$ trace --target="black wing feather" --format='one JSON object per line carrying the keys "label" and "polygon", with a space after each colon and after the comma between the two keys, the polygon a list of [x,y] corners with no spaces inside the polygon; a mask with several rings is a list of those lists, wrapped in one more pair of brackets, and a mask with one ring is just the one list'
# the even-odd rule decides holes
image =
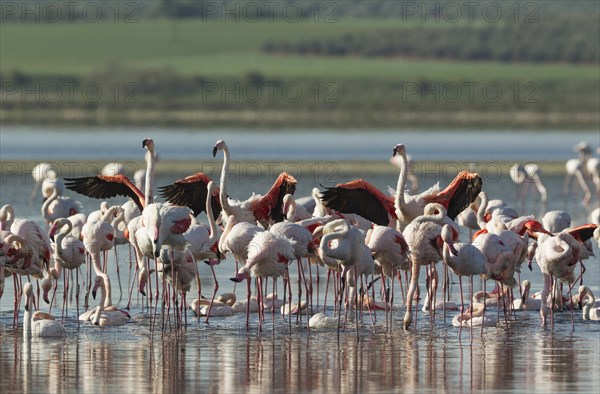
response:
{"label": "black wing feather", "polygon": [[[205,211],[207,194],[208,192],[207,184],[200,180],[199,181],[191,182],[188,181],[184,182],[178,181],[170,185],[159,187],[160,195],[168,201],[173,204],[181,206],[186,206],[193,210],[194,217]],[[221,211],[221,207],[218,196],[211,196],[211,207],[214,217],[217,218]]]}
{"label": "black wing feather", "polygon": [[477,197],[481,191],[482,187],[482,178],[478,175],[470,179],[463,179],[448,204],[447,215],[450,219],[454,220],[456,216],[469,206]]}
{"label": "black wing feather", "polygon": [[389,217],[385,208],[377,198],[367,190],[358,188],[349,189],[337,186],[326,188],[321,193],[321,199],[326,207],[333,209],[342,213],[350,213],[359,215],[368,220],[379,225],[387,226],[389,223]]}
{"label": "black wing feather", "polygon": [[140,210],[143,210],[143,206],[138,195],[125,183],[112,181],[110,179],[118,177],[94,176],[89,177],[69,178],[65,178],[65,184],[66,188],[91,198],[100,199],[105,199],[120,196],[131,197]]}

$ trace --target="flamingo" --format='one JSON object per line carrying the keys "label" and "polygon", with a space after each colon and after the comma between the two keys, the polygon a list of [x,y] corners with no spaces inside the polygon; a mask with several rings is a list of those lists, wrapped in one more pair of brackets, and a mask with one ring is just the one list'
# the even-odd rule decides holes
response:
{"label": "flamingo", "polygon": [[[332,233],[324,230],[325,235],[321,238],[319,249],[319,255],[323,261],[327,257],[336,259],[343,268],[341,274],[342,281],[340,294],[344,294],[344,289],[346,281],[350,287],[350,299],[354,301],[355,308],[356,332],[358,338],[358,298],[356,292],[358,285],[358,281],[360,276],[372,275],[374,264],[370,249],[365,243],[365,235],[358,229],[349,225],[347,221],[343,219],[338,219],[327,224],[325,228],[330,228],[335,229]],[[340,322],[341,314],[341,304],[342,296],[339,297],[340,308],[338,318],[338,323]],[[333,248],[332,241],[337,240],[337,245]],[[340,230],[336,230],[337,226],[341,226]]]}
{"label": "flamingo", "polygon": [[[162,197],[172,204],[182,206],[186,206],[192,210],[194,217],[207,210],[209,206],[214,218],[219,217],[221,210],[221,205],[219,201],[219,188],[213,185],[209,193],[208,185],[213,181],[210,177],[202,172],[199,172],[177,181],[170,185],[160,187]],[[205,202],[210,197],[210,204],[206,206]]]}
{"label": "flamingo", "polygon": [[[182,234],[188,229],[191,223],[190,212],[188,208],[179,207],[154,203],[153,190],[154,186],[155,146],[153,139],[147,138],[142,141],[142,148],[146,148],[147,152],[146,157],[147,162],[145,188],[144,195],[125,175],[105,176],[101,175],[92,177],[73,178],[67,179],[67,188],[92,198],[108,198],[118,195],[130,197],[141,211],[143,218],[134,222],[130,221],[128,228],[129,233],[135,237],[139,236],[143,238],[132,243],[136,252],[137,263],[140,270],[140,292],[144,294],[143,290],[147,273],[143,259],[144,253],[137,247],[141,244],[146,245],[150,239],[152,250],[150,256],[157,257],[163,244],[174,246],[182,248],[186,242]],[[110,281],[106,279],[106,287],[110,290]],[[145,231],[138,231],[141,227]]]}
{"label": "flamingo", "polygon": [[445,207],[440,204],[434,204],[428,207],[428,212],[439,212],[436,214],[422,215],[414,219],[403,231],[403,235],[410,249],[410,259],[412,263],[411,279],[407,295],[406,311],[403,322],[404,328],[406,331],[412,322],[412,304],[414,300],[414,295],[418,288],[418,279],[421,265],[428,265],[436,262],[442,259],[442,252],[441,248],[443,244],[441,233],[442,226],[446,213]]}
{"label": "flamingo", "polygon": [[527,192],[530,183],[534,185],[540,194],[541,200],[543,207],[547,207],[547,190],[541,181],[539,168],[537,164],[531,163],[525,164],[525,166],[521,166],[517,163],[510,167],[509,173],[511,178],[521,189],[519,193],[522,207],[524,207]]}
{"label": "flamingo", "polygon": [[100,253],[110,250],[114,244],[114,229],[110,223],[110,221],[114,214],[123,210],[120,206],[113,206],[106,211],[100,220],[93,222],[88,221],[84,227],[82,232],[84,240],[83,241],[86,251],[90,254],[94,270],[97,275],[103,277],[107,301],[112,305],[110,277],[104,272],[100,259]]}
{"label": "flamingo", "polygon": [[477,326],[486,327],[492,327],[497,325],[498,321],[496,317],[494,316],[485,315],[485,305],[481,303],[472,303],[465,312],[455,316],[452,322],[453,326],[458,327],[473,327]]}
{"label": "flamingo", "polygon": [[420,194],[412,196],[405,196],[404,190],[407,176],[405,146],[399,143],[393,150],[393,155],[400,155],[402,162],[395,195],[394,197],[386,195],[374,186],[364,180],[360,179],[328,188],[321,193],[323,204],[327,207],[343,213],[355,213],[377,224],[386,226],[397,222],[400,230],[422,213],[426,204],[436,202],[442,204],[448,213],[449,218],[453,219],[473,201],[481,190],[481,177],[476,173],[460,172],[445,190],[440,191],[438,184]]}
{"label": "flamingo", "polygon": [[319,312],[311,317],[309,321],[309,328],[317,330],[331,330],[335,329],[338,325],[338,320],[327,316],[323,313]]}
{"label": "flamingo", "polygon": [[544,287],[542,291],[540,313],[542,326],[546,326],[546,320],[548,312],[547,299],[553,282],[552,277],[571,284],[575,281],[574,268],[579,259],[580,247],[580,241],[574,237],[576,236],[581,240],[590,238],[595,228],[590,225],[571,230],[566,230],[558,234],[554,235],[545,230],[539,222],[528,222],[528,231],[533,237],[537,238],[538,247],[535,253],[536,260],[542,272],[544,283]]}
{"label": "flamingo", "polygon": [[[390,309],[393,304],[394,294],[393,282],[396,275],[399,274],[399,270],[406,271],[410,270],[410,262],[408,261],[409,247],[401,233],[391,227],[375,225],[367,234],[366,239],[366,244],[370,249],[375,262],[380,268],[383,276],[385,277],[382,283],[386,300],[386,317],[387,319],[388,302]],[[388,301],[388,292],[386,288],[386,282],[385,278],[391,278],[392,282],[391,295]],[[400,284],[402,283],[400,278]]]}
{"label": "flamingo", "polygon": [[112,162],[107,164],[103,167],[101,171],[101,175],[106,176],[115,176],[120,174],[124,174],[125,168],[125,166],[121,163],[116,162]]}
{"label": "flamingo", "polygon": [[101,287],[101,292],[100,301],[98,306],[85,312],[79,316],[79,321],[91,321],[93,325],[106,326],[120,326],[130,321],[131,317],[128,313],[113,306],[108,296],[109,288],[103,276],[98,276],[95,280],[92,295],[95,297],[97,289]]}
{"label": "flamingo", "polygon": [[[254,236],[247,247],[247,255],[246,264],[238,270],[237,274],[232,280],[239,283],[245,279],[247,280],[247,300],[249,306],[251,294],[250,291],[250,273],[257,278],[259,291],[258,296],[259,307],[261,308],[259,330],[262,328],[262,323],[264,319],[264,303],[262,293],[262,277],[269,277],[276,278],[282,276],[287,272],[287,268],[289,261],[295,258],[294,251],[294,241],[267,231],[260,231]],[[247,312],[246,328],[249,329],[249,315]]]}
{"label": "flamingo", "polygon": [[[36,195],[42,184],[46,179],[56,179],[57,175],[55,170],[51,164],[47,163],[38,163],[32,170],[32,176],[34,179],[35,183],[30,196],[29,203],[31,207]],[[43,196],[48,196],[44,191]]]}
{"label": "flamingo", "polygon": [[[596,194],[597,198],[600,198],[600,158],[592,156],[592,150],[590,146],[587,142],[582,141],[582,142],[575,146],[573,149],[579,153],[579,157],[578,159],[581,164],[581,171],[585,177],[589,177],[592,181],[596,189]],[[600,153],[600,148],[597,149],[598,153]]]}
{"label": "flamingo", "polygon": [[530,297],[531,282],[528,280],[524,280],[522,284],[522,289],[521,298],[513,300],[513,309],[518,310],[539,310],[541,306],[541,298],[536,298]]}
{"label": "flamingo", "polygon": [[233,316],[234,312],[233,308],[229,305],[216,301],[214,301],[212,306],[209,300],[200,299],[196,299],[191,302],[190,308],[197,316],[216,317],[222,317]]}
{"label": "flamingo", "polygon": [[31,283],[25,283],[23,289],[26,298],[23,328],[23,336],[28,339],[32,337],[53,337],[53,338],[66,336],[65,330],[62,324],[54,320],[53,316],[47,313],[38,312],[30,313],[30,309],[32,308],[33,294]]}
{"label": "flamingo", "polygon": [[15,219],[14,214],[14,209],[9,203],[0,208],[0,230],[9,230],[14,234],[20,236],[25,239],[34,252],[33,257],[33,263],[43,269],[49,267],[51,252],[51,245],[49,237],[41,228],[38,224],[31,220],[25,219]]}
{"label": "flamingo", "polygon": [[248,257],[248,246],[256,234],[265,230],[254,224],[246,222],[237,223],[236,217],[232,216],[229,219],[219,241],[219,251],[222,253],[231,253],[234,257],[236,261],[245,264]]}
{"label": "flamingo", "polygon": [[[286,221],[276,223],[271,226],[268,231],[278,236],[287,238],[294,241],[294,255],[298,265],[298,303],[301,300],[302,292],[300,283],[303,279],[307,294],[307,298],[310,294],[311,309],[312,307],[312,286],[308,287],[302,264],[302,258],[309,258],[314,255],[317,246],[313,244],[312,233],[300,224],[291,222],[286,220]],[[293,199],[292,195],[289,194],[284,197],[284,206],[283,210],[288,218],[293,218],[293,208],[295,203],[292,203]],[[289,297],[291,303],[291,293]]]}
{"label": "flamingo", "polygon": [[153,190],[154,184],[155,148],[154,140],[147,138],[142,141],[142,148],[147,148],[147,154],[145,155],[147,167],[146,172],[145,193],[142,193],[139,188],[124,175],[119,173],[113,176],[107,175],[100,175],[87,177],[73,178],[65,178],[67,188],[85,196],[98,199],[104,199],[114,197],[118,195],[128,197],[130,197],[141,212],[148,205],[154,202]]}
{"label": "flamingo", "polygon": [[589,287],[585,286],[580,286],[578,290],[579,296],[579,304],[582,311],[584,321],[585,320],[593,320],[597,321],[600,320],[600,307],[596,307],[596,300],[592,292]]}
{"label": "flamingo", "polygon": [[[85,245],[77,238],[68,235],[72,229],[72,225],[69,219],[65,218],[61,218],[54,221],[49,231],[50,238],[54,240],[54,237],[57,231],[60,231],[54,243],[55,247],[54,254],[55,261],[62,267],[71,271],[75,269],[76,275],[76,287],[77,291],[76,295],[77,311],[79,315],[79,288],[78,269],[85,261]],[[65,305],[69,288],[69,279],[65,272],[64,279],[63,307]]]}
{"label": "flamingo", "polygon": [[[410,192],[412,194],[416,194],[418,190],[420,185],[418,177],[414,174],[414,170],[415,164],[410,155],[406,155],[406,160],[407,180],[411,183]],[[395,155],[390,158],[390,163],[399,169],[402,169],[402,157],[399,155]]]}
{"label": "flamingo", "polygon": [[543,217],[542,220],[543,227],[552,233],[557,233],[571,227],[571,216],[565,211],[557,210],[547,212]]}
{"label": "flamingo", "polygon": [[285,194],[283,201],[283,211],[285,216],[285,220],[289,222],[296,222],[310,219],[314,216],[302,205],[298,205],[292,194]]}
{"label": "flamingo", "polygon": [[197,268],[194,257],[191,251],[187,248],[180,250],[163,246],[157,259],[157,271],[161,279],[165,280],[173,286],[175,292],[181,292],[183,302],[181,306],[181,311],[184,311],[186,307],[186,293],[190,290],[192,281],[197,277]]}
{"label": "flamingo", "polygon": [[480,250],[472,244],[458,243],[453,243],[453,229],[447,224],[442,227],[441,236],[444,243],[442,254],[443,260],[459,278],[459,283],[461,302],[461,313],[464,313],[464,303],[462,285],[462,276],[469,276],[470,280],[470,297],[472,300],[473,294],[473,275],[480,275],[484,280],[488,280],[485,262],[485,258]]}
{"label": "flamingo", "polygon": [[568,190],[571,186],[572,178],[575,177],[579,185],[584,193],[584,197],[582,201],[582,205],[587,205],[591,199],[591,192],[587,184],[582,171],[583,167],[582,162],[578,158],[568,160],[565,164],[567,174],[566,175],[563,184],[563,195],[566,196],[569,194]]}
{"label": "flamingo", "polygon": [[224,160],[221,175],[220,185],[221,187],[219,197],[225,221],[231,215],[235,216],[237,222],[242,222],[261,223],[265,229],[271,222],[279,222],[284,219],[282,210],[283,198],[286,194],[293,194],[296,188],[297,181],[294,177],[285,172],[280,174],[273,185],[264,196],[255,195],[244,201],[229,201],[226,188],[227,184],[227,178],[230,162],[230,155],[229,150],[226,144],[223,140],[218,140],[213,149],[213,158],[219,150],[224,152]]}
{"label": "flamingo", "polygon": [[503,241],[501,237],[495,234],[484,233],[474,235],[473,245],[480,250],[484,257],[488,275],[493,279],[509,287],[514,287],[518,284],[514,277],[515,267],[516,269],[514,253]]}
{"label": "flamingo", "polygon": [[[214,290],[210,301],[213,301],[219,288],[219,284],[214,269],[214,265],[219,263],[222,256],[218,249],[219,235],[218,230],[211,207],[212,197],[216,189],[214,182],[210,181],[207,186],[206,209],[208,220],[208,225],[195,223],[191,224],[188,230],[183,234],[189,245],[189,248],[195,260],[201,260],[208,259],[207,262],[210,266],[214,281]],[[209,305],[207,316],[207,321],[210,314],[211,309]]]}
{"label": "flamingo", "polygon": [[71,198],[60,195],[59,187],[55,187],[51,196],[42,204],[41,211],[43,217],[47,223],[51,223],[56,219],[75,215],[84,211],[81,203]]}
{"label": "flamingo", "polygon": [[461,226],[468,228],[471,235],[473,230],[478,231],[480,227],[477,220],[477,212],[478,208],[474,202],[467,208],[457,215],[456,219],[456,223]]}

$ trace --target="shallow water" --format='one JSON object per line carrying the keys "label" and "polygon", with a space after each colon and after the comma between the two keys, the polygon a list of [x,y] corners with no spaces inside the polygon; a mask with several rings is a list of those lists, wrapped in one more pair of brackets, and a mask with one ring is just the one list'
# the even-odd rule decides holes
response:
{"label": "shallow water", "polygon": [[[451,327],[451,319],[457,313],[449,310],[445,320],[442,312],[437,310],[434,323],[419,308],[417,324],[408,331],[402,330],[403,307],[401,294],[396,292],[391,333],[384,330],[385,313],[378,310],[374,324],[367,312],[363,312],[359,342],[352,320],[338,336],[336,331],[306,332],[306,315],[298,322],[293,316],[291,330],[280,314],[275,314],[275,328],[271,324],[272,316],[267,312],[262,334],[258,332],[258,315],[251,315],[249,332],[245,328],[245,314],[211,319],[208,325],[188,313],[186,329],[179,335],[173,329],[172,309],[164,335],[160,329],[150,333],[151,316],[140,295],[134,294],[131,311],[133,321],[121,327],[103,328],[77,323],[74,301],[69,304],[69,315],[66,321],[67,338],[60,340],[34,339],[24,342],[20,327],[12,328],[13,283],[9,277],[0,305],[0,392],[93,391],[129,392],[133,391],[252,392],[458,392],[488,390],[507,392],[597,392],[600,382],[597,363],[600,352],[600,323],[581,320],[581,311],[575,311],[575,329],[572,333],[569,312],[556,312],[554,327],[540,328],[539,311],[518,312],[505,323],[501,315],[499,327],[475,328],[471,337],[470,330]],[[25,216],[41,222],[39,196],[33,209],[28,207],[27,200],[33,184],[27,171],[23,174],[3,174],[0,203],[12,203],[18,216]],[[549,209],[566,209],[572,216],[574,225],[586,223],[589,210],[578,204],[580,197],[565,200],[562,195],[562,178],[558,176],[542,177],[549,193]],[[122,308],[127,302],[129,267],[128,247],[122,246],[118,250],[122,295],[118,287],[114,258],[109,255],[109,271],[113,284],[113,298]],[[492,197],[514,203],[516,190],[506,174],[484,176],[484,190]],[[253,192],[264,192],[273,180],[265,176],[251,182],[241,176],[231,183],[229,194],[245,199]],[[300,177],[296,196],[308,195],[315,185],[347,181],[346,175],[337,174],[332,178]],[[233,290],[234,262],[229,259],[216,268],[221,293]],[[597,257],[588,261],[584,282],[600,295],[600,265]],[[208,266],[199,263],[203,296],[210,297],[214,283]],[[532,281],[532,292],[542,288],[540,269],[534,264],[533,273],[525,268],[521,278]],[[396,175],[370,175],[368,180],[384,190],[387,185],[395,185]],[[314,301],[315,310],[323,306],[326,275],[321,268],[319,286]],[[522,212],[542,215],[539,197],[533,193]],[[99,208],[99,201],[69,194],[79,199],[88,213]],[[434,174],[421,174],[422,191],[440,178]],[[158,177],[156,184],[162,186],[187,173]],[[291,265],[293,296],[296,301],[296,267]],[[451,289],[453,301],[459,301],[458,286],[454,283]],[[578,136],[562,144],[568,149],[579,141]],[[327,313],[334,315],[330,288]],[[189,302],[198,295],[194,286],[187,297]],[[242,299],[245,295],[244,286],[238,286],[236,293]],[[489,307],[487,314],[498,315],[497,308]],[[115,198],[110,203],[124,203],[124,199]],[[58,306],[63,299],[59,284]],[[55,306],[52,313],[60,315],[60,307]],[[440,179],[441,187],[445,187],[449,180]],[[7,137],[2,131],[2,150]],[[279,280],[278,293],[282,295],[283,287]],[[468,231],[463,231],[462,239],[468,239]],[[420,288],[424,290],[424,269]],[[386,143],[391,146],[396,140],[391,138]],[[481,287],[476,279],[475,291]],[[457,160],[472,159],[468,155]]]}
{"label": "shallow water", "polygon": [[396,130],[350,130],[338,131],[309,129],[273,131],[237,129],[227,130],[217,129],[211,130],[150,128],[101,128],[73,129],[3,126],[0,136],[0,157],[4,160],[51,160],[55,159],[124,160],[140,157],[140,145],[143,138],[152,137],[159,148],[160,157],[169,160],[205,160],[211,158],[212,147],[219,138],[226,141],[238,160],[314,160],[318,161],[381,160],[382,154],[387,160],[395,143],[404,143],[408,148],[408,153],[419,160],[464,161],[531,161],[566,160],[574,156],[572,147],[580,141],[588,141],[593,145],[599,143],[597,131],[515,131],[505,130],[478,132],[474,131]]}

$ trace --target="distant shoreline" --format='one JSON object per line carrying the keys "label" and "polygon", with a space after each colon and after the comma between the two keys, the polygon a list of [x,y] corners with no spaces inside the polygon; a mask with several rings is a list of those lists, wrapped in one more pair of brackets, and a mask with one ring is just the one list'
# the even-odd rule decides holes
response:
{"label": "distant shoreline", "polygon": [[408,111],[344,109],[300,108],[295,110],[281,109],[212,109],[208,110],[176,109],[138,109],[134,110],[65,108],[57,109],[21,109],[0,109],[0,124],[4,126],[37,126],[42,125],[65,126],[133,126],[154,127],[158,126],[181,127],[216,127],[315,128],[356,128],[360,127],[373,129],[390,128],[430,128],[443,130],[454,129],[469,129],[488,130],[502,128],[537,130],[558,129],[583,130],[596,130],[600,128],[600,113],[588,111],[548,112],[519,110],[497,111],[476,111],[458,108],[454,111]]}
{"label": "distant shoreline", "polygon": [[[291,172],[297,171],[304,174],[328,176],[334,173],[352,176],[363,176],[371,174],[398,174],[399,169],[385,160],[377,161],[323,161],[313,160],[277,161],[278,166],[273,166],[273,160],[236,160],[236,168],[242,168],[253,167],[253,171],[260,170],[262,175],[270,176],[269,172],[285,169]],[[459,171],[463,170],[492,172],[508,176],[510,168],[515,162],[501,161],[479,161],[471,163],[465,160],[461,161],[435,161],[429,160],[414,162],[414,169],[417,176],[421,174],[428,176],[436,172],[442,173],[446,176],[453,176]],[[192,174],[204,169],[215,179],[219,177],[221,162],[193,160],[165,160],[156,164],[156,175]],[[26,160],[0,160],[0,165],[2,178],[13,176],[25,176],[28,180],[31,176],[31,169],[40,161]],[[64,169],[100,169],[110,161],[88,160],[68,160],[54,159],[47,162],[62,168],[61,162],[65,164]],[[543,175],[565,175],[565,161],[536,161]],[[146,165],[141,161],[131,161],[127,163],[127,169],[143,169]],[[82,174],[65,174],[59,173],[60,176],[82,176]],[[260,166],[261,163],[269,165]]]}

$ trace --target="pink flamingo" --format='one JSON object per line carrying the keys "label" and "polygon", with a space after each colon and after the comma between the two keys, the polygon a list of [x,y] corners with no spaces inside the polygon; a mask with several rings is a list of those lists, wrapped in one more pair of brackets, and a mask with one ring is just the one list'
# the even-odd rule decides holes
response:
{"label": "pink flamingo", "polygon": [[[69,219],[63,218],[55,220],[49,231],[50,238],[54,240],[54,237],[57,231],[60,231],[54,243],[55,247],[54,256],[55,261],[62,267],[71,271],[75,270],[76,274],[76,303],[77,313],[79,316],[79,272],[78,268],[85,263],[85,246],[82,241],[74,237],[68,235],[72,229],[72,225]],[[69,277],[65,271],[64,278],[63,309],[66,304],[69,287]]]}
{"label": "pink flamingo", "polygon": [[[290,260],[295,259],[294,250],[294,242],[288,238],[277,235],[267,231],[257,232],[248,245],[248,253],[245,265],[239,269],[236,275],[232,280],[239,283],[245,279],[247,280],[247,299],[249,307],[251,294],[250,287],[250,273],[257,278],[258,284],[258,302],[260,310],[260,319],[259,330],[262,330],[262,324],[264,320],[264,299],[262,293],[262,278],[267,277],[277,278],[284,275],[287,271],[287,266]],[[247,313],[246,328],[249,329],[249,313]]]}
{"label": "pink flamingo", "polygon": [[263,224],[263,228],[267,228],[270,223],[279,222],[284,219],[282,210],[283,198],[286,194],[293,194],[296,188],[297,181],[294,177],[285,172],[280,174],[273,185],[264,196],[259,195],[255,195],[244,201],[239,201],[229,200],[227,193],[227,175],[229,170],[230,160],[230,155],[228,147],[223,140],[218,140],[213,149],[213,156],[215,156],[220,149],[224,154],[224,161],[221,174],[220,185],[220,201],[225,221],[232,215],[236,217],[237,222],[249,222],[253,223],[257,222]]}
{"label": "pink flamingo", "polygon": [[404,145],[398,143],[393,150],[393,156],[398,155],[402,158],[399,177],[395,196],[388,196],[369,183],[361,179],[342,184],[327,189],[322,193],[322,199],[325,206],[343,213],[355,213],[379,225],[394,225],[399,221],[399,229],[401,229],[422,213],[426,204],[431,203],[441,203],[448,213],[448,218],[453,219],[475,199],[481,190],[481,179],[477,173],[460,172],[446,189],[440,192],[438,184],[415,196],[405,196],[404,192],[407,175],[406,153]]}

